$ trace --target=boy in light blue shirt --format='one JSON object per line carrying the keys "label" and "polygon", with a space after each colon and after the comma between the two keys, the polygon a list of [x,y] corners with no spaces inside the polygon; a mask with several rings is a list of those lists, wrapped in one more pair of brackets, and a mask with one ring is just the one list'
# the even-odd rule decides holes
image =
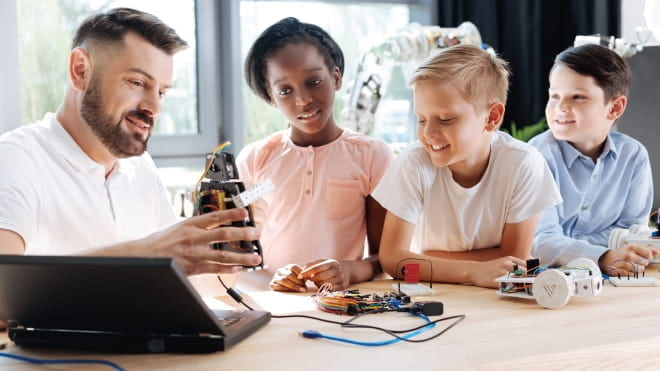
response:
{"label": "boy in light blue shirt", "polygon": [[613,228],[627,228],[635,224],[646,224],[653,200],[653,189],[651,169],[647,151],[641,143],[625,134],[610,131],[614,123],[624,113],[632,73],[626,61],[608,48],[596,45],[584,45],[567,49],[557,56],[549,77],[549,96],[546,108],[546,116],[550,129],[530,141],[544,156],[559,187],[563,203],[547,210],[542,214],[535,237],[532,254],[540,258],[542,265],[563,265],[578,257],[586,257],[598,263],[602,271],[611,274],[626,274],[647,266],[656,251],[643,246],[628,246],[614,250],[608,249],[608,239]]}

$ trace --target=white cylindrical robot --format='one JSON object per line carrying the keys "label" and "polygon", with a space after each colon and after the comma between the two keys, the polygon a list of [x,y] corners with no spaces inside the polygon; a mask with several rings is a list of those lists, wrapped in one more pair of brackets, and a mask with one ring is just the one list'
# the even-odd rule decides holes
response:
{"label": "white cylindrical robot", "polygon": [[572,296],[594,296],[598,295],[602,292],[603,282],[600,270],[597,264],[590,259],[582,258],[578,258],[573,260],[561,269],[550,269],[543,271],[534,279],[532,291],[534,297],[539,305],[551,309],[555,309],[563,307]]}

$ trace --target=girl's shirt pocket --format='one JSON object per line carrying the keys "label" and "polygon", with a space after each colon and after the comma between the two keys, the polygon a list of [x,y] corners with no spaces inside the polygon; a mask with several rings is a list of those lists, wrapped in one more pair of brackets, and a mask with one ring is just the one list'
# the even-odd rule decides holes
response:
{"label": "girl's shirt pocket", "polygon": [[365,195],[362,189],[362,183],[360,180],[348,179],[328,179],[326,184],[325,200],[326,206],[329,211],[329,216],[333,219],[340,219],[358,213],[364,212]]}

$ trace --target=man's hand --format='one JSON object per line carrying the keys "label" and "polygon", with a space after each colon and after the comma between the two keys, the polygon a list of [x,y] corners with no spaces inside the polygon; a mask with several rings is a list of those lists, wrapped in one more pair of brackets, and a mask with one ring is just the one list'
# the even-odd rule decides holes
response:
{"label": "man's hand", "polygon": [[[238,227],[222,226],[231,222],[245,219],[248,215],[246,210],[242,208],[223,210],[189,218],[165,230],[153,234],[142,240],[128,243],[126,247],[130,250],[130,255],[139,256],[164,256],[173,257],[187,275],[207,273],[233,273],[241,270],[241,265],[250,266],[258,265],[262,260],[258,255],[213,249],[210,244],[218,242],[240,241],[241,240],[252,241],[259,238],[259,233],[257,229],[252,227]],[[99,250],[97,254],[108,255]]]}
{"label": "man's hand", "polygon": [[318,288],[325,283],[332,283],[332,290],[345,290],[350,284],[349,272],[345,269],[340,262],[334,259],[327,259],[325,260],[320,260],[307,264],[305,268],[300,272],[299,277],[306,280],[311,280]]}
{"label": "man's hand", "polygon": [[303,268],[296,264],[289,264],[277,270],[270,283],[270,288],[276,291],[282,291],[305,292],[307,289],[304,279],[298,278]]}
{"label": "man's hand", "polygon": [[639,273],[645,270],[651,260],[659,253],[658,251],[647,247],[635,245],[629,245],[624,247],[608,251],[599,258],[599,265],[602,271],[608,275],[615,276],[619,274],[624,275],[633,274],[637,271]]}
{"label": "man's hand", "polygon": [[470,283],[480,287],[497,288],[499,287],[499,283],[495,281],[495,279],[513,271],[514,266],[518,264],[518,267],[525,267],[525,262],[521,259],[512,256],[508,256],[492,260],[478,263],[477,265],[477,269],[470,273]]}

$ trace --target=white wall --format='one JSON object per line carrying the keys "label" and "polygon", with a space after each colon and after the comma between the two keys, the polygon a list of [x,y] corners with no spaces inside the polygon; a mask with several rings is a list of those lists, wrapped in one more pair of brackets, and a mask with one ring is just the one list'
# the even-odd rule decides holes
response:
{"label": "white wall", "polygon": [[[660,77],[656,72],[656,67],[660,61],[660,46],[646,46],[642,52],[627,59],[632,68],[633,78],[625,113],[617,123],[618,129],[640,141],[648,151],[654,176],[654,195],[653,208],[660,206],[660,149],[657,144],[660,139],[656,128],[659,124],[660,108],[657,103],[660,92],[657,87],[660,83]],[[635,27],[646,25],[643,15],[645,0],[622,0],[621,36],[628,42],[637,43],[643,42],[636,34]],[[654,39],[649,33],[651,43]]]}
{"label": "white wall", "polygon": [[[622,10],[621,19],[621,35],[616,35],[623,37],[625,41],[635,43],[641,43],[647,41],[652,42],[656,40],[652,34],[648,33],[649,40],[640,40],[636,32],[635,28],[639,26],[645,26],[646,24],[643,15],[645,0],[622,0],[621,3]],[[648,35],[642,35],[642,37],[646,37]]]}
{"label": "white wall", "polygon": [[[3,17],[9,19],[0,23],[0,44],[3,50],[0,59],[0,133],[20,125],[20,94],[19,75],[8,71],[18,71],[18,45],[16,17]],[[0,1],[0,14],[16,14],[16,5],[15,1]]]}

